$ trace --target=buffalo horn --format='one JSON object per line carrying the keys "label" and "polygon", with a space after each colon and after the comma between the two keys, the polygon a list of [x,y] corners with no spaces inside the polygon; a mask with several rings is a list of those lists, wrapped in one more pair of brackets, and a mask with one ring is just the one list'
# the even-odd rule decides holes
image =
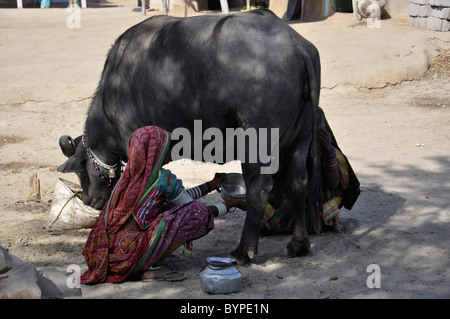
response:
{"label": "buffalo horn", "polygon": [[74,141],[71,137],[67,135],[62,135],[59,140],[59,144],[63,153],[66,157],[70,157],[74,154],[75,154],[76,149],[76,145]]}

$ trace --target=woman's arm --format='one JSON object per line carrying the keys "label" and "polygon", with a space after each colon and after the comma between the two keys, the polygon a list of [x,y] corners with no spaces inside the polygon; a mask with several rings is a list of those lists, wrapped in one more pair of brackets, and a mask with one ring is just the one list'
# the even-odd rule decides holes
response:
{"label": "woman's arm", "polygon": [[195,200],[200,198],[206,195],[214,190],[219,190],[222,182],[226,180],[226,179],[223,173],[216,173],[213,179],[210,181],[195,187],[186,190],[187,193]]}
{"label": "woman's arm", "polygon": [[340,178],[336,154],[337,150],[331,143],[331,138],[327,130],[323,127],[320,128],[319,139],[322,147],[324,164],[326,169],[325,172],[325,176],[327,184],[330,188],[335,188],[339,186]]}
{"label": "woman's arm", "polygon": [[208,182],[197,186],[186,190],[186,191],[194,200],[198,199],[204,196],[210,192],[212,191],[211,187]]}
{"label": "woman's arm", "polygon": [[[225,174],[221,173],[216,173],[213,179],[210,181],[195,187],[186,190],[182,190],[174,199],[168,200],[168,204],[173,205],[177,205],[187,203],[200,198],[206,195],[214,190],[219,190],[222,182],[224,181],[226,182]],[[215,218],[216,217],[227,213],[228,207],[223,203],[219,203],[214,205],[208,206]]]}

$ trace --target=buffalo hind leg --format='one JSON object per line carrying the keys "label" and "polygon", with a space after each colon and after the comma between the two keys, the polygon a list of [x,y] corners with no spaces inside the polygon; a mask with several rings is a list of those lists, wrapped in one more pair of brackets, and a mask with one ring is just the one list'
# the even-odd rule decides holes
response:
{"label": "buffalo hind leg", "polygon": [[293,234],[291,240],[286,247],[285,256],[290,258],[302,256],[305,256],[309,254],[311,250],[311,244],[306,229],[305,220],[305,216],[298,216],[295,221]]}
{"label": "buffalo hind leg", "polygon": [[260,166],[257,164],[242,164],[242,170],[246,184],[247,212],[243,229],[240,242],[238,246],[231,254],[240,265],[249,264],[257,253],[260,229],[265,206],[267,202],[268,196],[272,188],[272,176],[270,175],[260,173]]}
{"label": "buffalo hind leg", "polygon": [[289,185],[290,195],[293,204],[295,215],[295,219],[293,233],[292,237],[286,248],[285,255],[292,258],[292,257],[303,256],[309,254],[311,250],[311,244],[307,233],[305,217],[306,209],[306,200],[308,177],[307,164],[307,160],[309,145],[309,140],[306,138],[295,141],[297,142],[295,150],[294,150],[287,169],[286,179]]}

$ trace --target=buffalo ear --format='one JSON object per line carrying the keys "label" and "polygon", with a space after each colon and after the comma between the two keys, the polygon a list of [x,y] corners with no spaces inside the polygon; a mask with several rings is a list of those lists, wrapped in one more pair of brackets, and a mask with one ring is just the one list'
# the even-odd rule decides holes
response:
{"label": "buffalo ear", "polygon": [[86,155],[82,146],[78,145],[77,150],[74,155],[73,155],[64,163],[58,167],[57,171],[59,172],[66,173],[70,172],[79,173],[86,169],[85,166],[86,159]]}

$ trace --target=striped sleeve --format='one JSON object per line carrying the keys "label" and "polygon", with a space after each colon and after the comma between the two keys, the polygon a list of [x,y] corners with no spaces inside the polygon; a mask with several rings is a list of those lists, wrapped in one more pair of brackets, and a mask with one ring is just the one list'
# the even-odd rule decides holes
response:
{"label": "striped sleeve", "polygon": [[202,190],[200,185],[186,190],[187,193],[195,200],[199,199],[200,198],[205,195]]}
{"label": "striped sleeve", "polygon": [[205,184],[200,185],[187,190],[185,191],[195,200],[201,198],[201,197],[206,195],[211,191],[209,183],[205,183]]}

